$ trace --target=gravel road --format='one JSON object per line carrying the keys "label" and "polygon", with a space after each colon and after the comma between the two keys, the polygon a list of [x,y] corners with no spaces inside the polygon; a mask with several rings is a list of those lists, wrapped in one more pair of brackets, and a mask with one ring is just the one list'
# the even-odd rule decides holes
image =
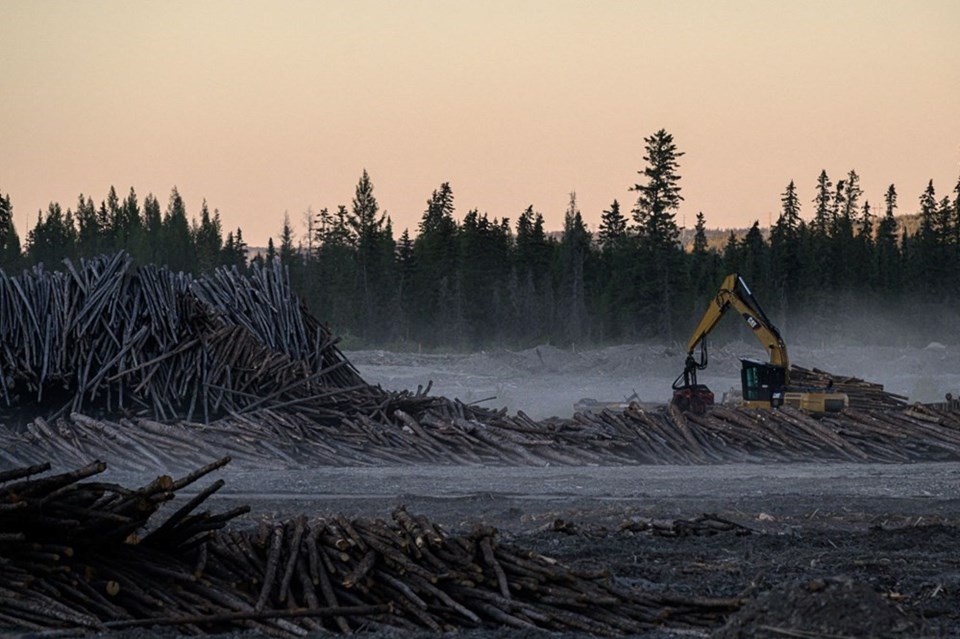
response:
{"label": "gravel road", "polygon": [[518,531],[529,529],[545,517],[560,513],[575,513],[584,518],[619,517],[628,512],[667,517],[693,516],[705,512],[734,513],[753,519],[763,514],[776,518],[839,514],[849,523],[883,515],[960,518],[960,463],[928,463],[905,465],[861,464],[823,464],[601,467],[476,467],[430,466],[398,468],[323,468],[301,471],[227,471],[220,475],[228,482],[216,500],[253,504],[255,514],[278,514],[340,512],[351,515],[386,516],[393,507],[402,503],[448,525],[480,520]]}

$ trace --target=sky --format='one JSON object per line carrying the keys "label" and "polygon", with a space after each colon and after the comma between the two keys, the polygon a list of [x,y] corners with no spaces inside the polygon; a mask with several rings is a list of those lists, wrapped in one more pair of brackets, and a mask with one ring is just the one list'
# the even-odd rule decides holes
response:
{"label": "sky", "polygon": [[194,216],[204,200],[219,212],[225,229],[242,228],[246,242],[257,247],[279,234],[285,212],[301,237],[305,211],[349,205],[361,172],[368,170],[380,206],[392,218],[396,234],[415,229],[431,194],[443,181],[451,184],[459,219],[471,209],[514,220],[529,204],[544,215],[548,229],[560,229],[571,193],[592,230],[615,198],[627,211],[637,201],[630,188],[642,179],[644,138],[663,128],[672,134],[679,150],[683,201],[676,221],[691,227],[699,210],[712,229],[775,221],[786,184],[796,181],[806,220],[811,217],[815,180],[822,169],[835,181],[856,169],[867,199],[879,206],[888,184],[896,183],[902,213],[915,212],[919,194],[932,178],[939,198],[952,193],[960,173],[960,3],[955,0],[708,1],[532,0],[170,1],[0,0],[0,191],[10,196],[21,238],[51,201],[75,208],[79,193],[101,202],[113,184],[122,198],[132,186],[141,198],[152,191],[164,206],[175,185]]}

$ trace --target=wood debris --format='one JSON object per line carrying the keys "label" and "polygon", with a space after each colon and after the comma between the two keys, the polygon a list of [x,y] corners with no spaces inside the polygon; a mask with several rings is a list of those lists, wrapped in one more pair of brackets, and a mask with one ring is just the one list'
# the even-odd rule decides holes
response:
{"label": "wood debris", "polygon": [[138,626],[173,625],[193,635],[247,628],[267,633],[299,636],[317,630],[347,633],[363,628],[446,629],[507,626],[614,635],[640,632],[652,627],[699,628],[715,626],[744,603],[739,599],[700,598],[631,588],[605,573],[580,573],[542,555],[502,542],[494,528],[478,527],[468,534],[450,534],[426,518],[397,507],[390,520],[295,517],[284,521],[260,520],[258,526],[226,524],[249,509],[243,506],[223,514],[196,511],[224,482],[210,484],[159,524],[147,521],[180,490],[227,462],[226,458],[176,480],[164,475],[137,490],[89,480],[106,467],[99,462],[59,475],[44,475],[48,464],[5,471],[0,480],[0,626],[21,630],[97,631]]}

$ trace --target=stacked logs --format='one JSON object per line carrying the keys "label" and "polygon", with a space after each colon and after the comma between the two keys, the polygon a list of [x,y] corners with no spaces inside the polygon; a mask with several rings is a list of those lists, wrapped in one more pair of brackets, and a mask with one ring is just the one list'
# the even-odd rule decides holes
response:
{"label": "stacked logs", "polygon": [[848,395],[851,407],[857,409],[893,409],[902,408],[909,403],[906,397],[886,391],[881,384],[873,383],[851,376],[839,376],[816,368],[808,369],[795,365],[791,365],[790,376],[792,385],[803,387],[822,388],[829,387],[835,391],[844,393]]}
{"label": "stacked logs", "polygon": [[6,407],[5,422],[16,416],[53,418],[75,412],[140,415],[162,420],[210,421],[221,416],[266,408],[295,407],[322,422],[334,423],[347,414],[372,414],[396,401],[411,401],[407,393],[398,397],[366,384],[336,347],[333,335],[305,310],[290,290],[288,278],[279,261],[268,267],[254,266],[249,277],[227,267],[200,278],[151,265],[135,268],[129,255],[122,254],[66,264],[66,271],[45,272],[41,265],[14,278],[0,272],[0,369],[5,383],[0,384],[0,406]]}
{"label": "stacked logs", "polygon": [[49,421],[36,417],[20,433],[0,428],[0,468],[34,464],[53,459],[61,466],[84,465],[95,459],[107,459],[114,468],[135,471],[157,471],[201,465],[229,453],[244,468],[433,464],[486,465],[595,465],[749,463],[820,461],[880,462],[953,461],[960,459],[960,410],[920,405],[894,410],[851,409],[817,419],[797,409],[763,410],[715,406],[703,416],[679,412],[673,406],[649,411],[635,404],[622,411],[605,410],[599,413],[578,413],[571,419],[532,420],[521,411],[514,415],[478,409],[455,402],[443,402],[419,414],[396,409],[377,420],[362,415],[345,419],[337,426],[326,424],[307,414],[272,409],[231,416],[206,425],[184,421],[166,424],[146,418],[95,419],[81,414]]}
{"label": "stacked logs", "polygon": [[101,462],[61,475],[35,478],[46,466],[19,468],[0,476],[0,626],[20,630],[100,630],[139,626],[172,625],[194,634],[249,628],[271,634],[301,635],[320,630],[349,633],[362,627],[444,630],[467,627],[509,626],[614,635],[639,632],[657,626],[680,628],[715,626],[742,604],[742,600],[695,598],[629,588],[603,572],[576,572],[551,559],[502,542],[494,529],[479,527],[467,535],[450,535],[426,518],[396,508],[390,521],[335,517],[311,519],[303,516],[284,521],[261,520],[258,527],[225,527],[226,522],[247,510],[245,506],[219,515],[194,511],[224,483],[214,482],[145,534],[148,519],[180,490],[227,461],[223,460],[176,480],[164,475],[138,490],[85,480],[104,470]]}

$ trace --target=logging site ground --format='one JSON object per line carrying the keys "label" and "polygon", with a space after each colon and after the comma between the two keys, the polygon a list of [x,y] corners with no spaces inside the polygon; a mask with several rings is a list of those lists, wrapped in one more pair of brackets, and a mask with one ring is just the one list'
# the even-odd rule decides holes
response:
{"label": "logging site ground", "polygon": [[[123,253],[67,264],[67,272],[32,271],[0,278],[3,413],[0,425],[0,632],[49,638],[109,631],[149,637],[161,626],[174,635],[244,632],[291,637],[334,632],[407,637],[457,631],[479,639],[526,637],[545,630],[573,636],[712,637],[960,637],[960,400],[960,354],[955,335],[911,345],[904,335],[874,347],[793,341],[790,382],[845,393],[844,409],[817,416],[787,404],[773,410],[723,402],[697,412],[667,402],[684,358],[681,347],[643,344],[588,350],[547,346],[459,355],[338,350],[334,335],[293,296],[280,261],[243,273],[227,268],[196,277],[134,262]],[[766,358],[756,343],[733,342],[712,350],[709,368],[700,377],[720,398],[738,383],[739,357]],[[593,410],[574,410],[582,399],[594,399]],[[883,339],[864,325],[869,342]]]}
{"label": "logging site ground", "polygon": [[[585,397],[603,401],[622,401],[636,391],[639,401],[666,403],[671,397],[671,384],[683,367],[682,345],[633,344],[590,350],[562,349],[547,344],[520,351],[503,350],[465,354],[423,354],[370,350],[345,353],[366,381],[390,389],[413,389],[432,380],[431,393],[468,402],[482,401],[483,406],[494,408],[505,406],[512,412],[520,409],[535,419],[571,416],[575,402]],[[960,346],[931,342],[919,347],[850,346],[834,345],[816,347],[790,346],[791,361],[807,368],[818,368],[837,374],[854,376],[884,385],[885,390],[922,402],[941,402],[947,392],[960,397]],[[701,373],[701,381],[710,386],[720,401],[722,393],[739,385],[740,357],[764,360],[768,357],[758,343],[748,336],[749,341],[736,341],[711,350],[708,368]]]}
{"label": "logging site ground", "polygon": [[[241,503],[253,506],[249,519],[333,513],[390,520],[390,511],[401,504],[452,531],[468,531],[478,523],[496,526],[504,538],[582,570],[609,570],[624,584],[691,597],[741,597],[749,602],[723,624],[712,628],[648,631],[643,637],[960,637],[960,463],[896,464],[829,463],[547,467],[433,466],[335,468],[271,471],[222,470],[218,473],[228,484],[212,502],[221,509]],[[542,346],[528,351],[445,355],[368,351],[346,353],[367,381],[392,389],[413,388],[432,379],[433,393],[472,402],[496,395],[487,405],[525,411],[536,419],[571,416],[574,402],[584,397],[616,401],[636,391],[640,401],[666,402],[679,357],[674,348],[639,345],[581,352]],[[857,374],[917,401],[937,401],[960,390],[960,359],[955,346],[934,345],[910,349],[795,349],[795,360],[805,366]],[[737,356],[753,354],[747,344],[733,344],[715,352],[708,381],[718,394],[737,383]],[[540,633],[527,630],[466,630],[467,637],[526,637]]]}

